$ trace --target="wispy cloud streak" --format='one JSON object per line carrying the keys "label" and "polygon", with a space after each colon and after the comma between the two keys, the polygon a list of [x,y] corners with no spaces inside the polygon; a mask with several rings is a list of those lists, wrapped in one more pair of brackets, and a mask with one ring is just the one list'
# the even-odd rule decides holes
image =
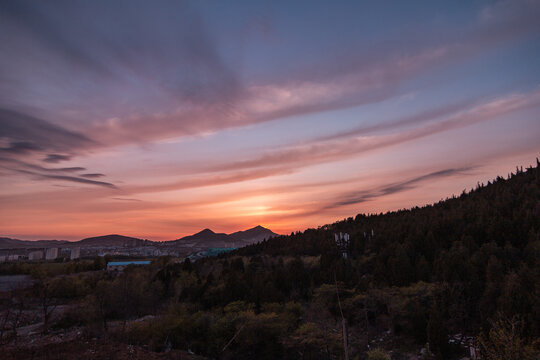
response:
{"label": "wispy cloud streak", "polygon": [[[370,51],[349,51],[338,60],[333,57],[296,75],[292,74],[285,80],[241,83],[238,69],[231,67],[220,52],[216,37],[195,9],[187,4],[175,4],[172,9],[148,8],[144,2],[107,4],[91,3],[82,8],[67,1],[61,19],[53,7],[24,2],[4,4],[7,30],[24,28],[24,34],[30,32],[32,40],[6,39],[6,46],[36,48],[36,43],[51,49],[49,56],[60,64],[73,67],[92,84],[78,93],[60,94],[74,101],[99,99],[99,105],[77,111],[85,117],[92,113],[92,121],[79,125],[89,137],[99,139],[103,146],[149,142],[167,138],[205,133],[298,115],[343,108],[382,101],[400,95],[399,86],[405,81],[435,68],[470,57],[484,50],[539,31],[540,5],[535,1],[519,2],[522,7],[505,1],[485,8],[475,20],[458,31],[445,31],[428,36],[424,39],[406,39],[408,50],[388,46]],[[118,28],[116,15],[121,13],[129,31],[104,31]],[[19,65],[6,55],[4,64],[20,72]],[[121,111],[111,103],[111,98],[120,98],[125,105]],[[12,102],[11,91],[5,91],[8,103]],[[94,18],[100,18],[101,29],[95,25]],[[99,76],[99,89],[91,80]],[[15,87],[23,89],[31,84],[22,83]],[[10,79],[17,83],[21,79]]]}
{"label": "wispy cloud streak", "polygon": [[[364,137],[355,136],[364,129],[356,129],[350,133],[343,133],[328,137],[329,140],[316,141],[275,151],[270,151],[258,157],[215,166],[210,170],[217,171],[224,171],[277,166],[305,166],[342,159],[378,149],[396,145],[450,130],[468,126],[489,120],[494,118],[517,110],[540,106],[540,90],[527,94],[511,95],[483,103],[466,110],[455,113],[439,121],[427,124],[405,132],[387,135]],[[404,124],[398,121],[394,126],[383,126],[387,129]],[[428,120],[421,117],[421,123]],[[418,118],[413,122],[420,122]],[[410,119],[404,122],[411,123]]]}
{"label": "wispy cloud streak", "polygon": [[47,155],[43,160],[44,162],[53,163],[57,163],[63,161],[67,161],[71,159],[71,156],[69,155],[57,154],[47,154]]}
{"label": "wispy cloud streak", "polygon": [[351,192],[338,196],[336,201],[326,205],[321,209],[326,210],[348,205],[358,204],[385,196],[395,194],[413,189],[417,187],[424,182],[435,180],[442,178],[458,175],[464,175],[475,167],[464,167],[462,168],[453,168],[440,170],[426,174],[407,180],[382,186],[374,189],[355,192]]}
{"label": "wispy cloud streak", "polygon": [[16,171],[25,174],[30,175],[37,179],[44,180],[58,180],[76,183],[86,184],[100,186],[114,189],[118,188],[114,184],[106,182],[92,180],[78,177],[61,175],[55,175],[38,173],[19,169],[15,170]]}
{"label": "wispy cloud streak", "polygon": [[22,152],[42,150],[50,150],[71,151],[89,146],[96,143],[84,134],[71,131],[42,119],[17,111],[10,110],[5,108],[0,108],[0,138],[5,142],[9,143],[9,147],[2,148],[10,152]]}
{"label": "wispy cloud streak", "polygon": [[99,173],[85,173],[87,174],[83,174],[79,175],[82,177],[89,178],[100,178],[105,176],[105,174]]}

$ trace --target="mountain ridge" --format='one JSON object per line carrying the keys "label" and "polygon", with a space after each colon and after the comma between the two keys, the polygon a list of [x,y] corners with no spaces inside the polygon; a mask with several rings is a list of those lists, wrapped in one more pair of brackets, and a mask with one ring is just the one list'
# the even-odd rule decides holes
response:
{"label": "mountain ridge", "polygon": [[77,246],[84,247],[140,246],[146,242],[157,244],[163,244],[172,245],[186,243],[195,243],[199,245],[208,245],[211,243],[217,243],[217,245],[225,245],[236,242],[243,244],[249,244],[279,235],[270,230],[259,225],[252,228],[235,232],[229,234],[223,233],[217,233],[208,228],[206,228],[194,234],[177,239],[162,242],[149,240],[116,234],[109,234],[85,238],[76,241],[60,240],[23,240],[6,237],[0,237],[0,249],[37,248],[64,247],[73,247]]}
{"label": "mountain ridge", "polygon": [[220,246],[235,245],[240,244],[244,245],[251,244],[274,237],[279,235],[260,225],[254,227],[249,229],[234,232],[229,234],[223,233],[217,233],[207,228],[195,234],[187,236],[168,242],[170,244],[175,244],[190,243],[199,244],[213,242],[217,247]]}

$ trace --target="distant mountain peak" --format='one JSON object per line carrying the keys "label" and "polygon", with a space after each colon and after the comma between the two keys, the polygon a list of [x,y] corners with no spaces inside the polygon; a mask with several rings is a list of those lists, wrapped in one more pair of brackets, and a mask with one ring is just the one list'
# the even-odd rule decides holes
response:
{"label": "distant mountain peak", "polygon": [[30,241],[5,238],[0,238],[0,249],[17,248],[39,248],[62,247],[80,246],[85,247],[91,246],[98,247],[103,247],[118,246],[122,247],[127,246],[136,246],[141,244],[144,240],[137,238],[115,234],[98,236],[86,238],[78,241],[74,241],[42,240]]}
{"label": "distant mountain peak", "polygon": [[99,236],[94,237],[86,238],[73,243],[88,246],[134,246],[138,244],[143,241],[142,239],[116,234],[111,234],[107,235]]}
{"label": "distant mountain peak", "polygon": [[213,234],[215,234],[215,232],[208,228],[206,228],[201,231],[195,234],[196,235]]}
{"label": "distant mountain peak", "polygon": [[237,241],[242,241],[251,243],[261,241],[272,237],[277,236],[277,234],[266,228],[260,225],[253,227],[253,228],[241,231],[236,232],[229,234],[229,237]]}
{"label": "distant mountain peak", "polygon": [[199,246],[216,247],[239,247],[254,243],[277,236],[274,232],[260,225],[258,225],[249,229],[228,234],[222,233],[217,233],[207,228],[195,234],[183,237],[179,239],[175,240],[175,242],[182,243],[193,243],[201,245]]}

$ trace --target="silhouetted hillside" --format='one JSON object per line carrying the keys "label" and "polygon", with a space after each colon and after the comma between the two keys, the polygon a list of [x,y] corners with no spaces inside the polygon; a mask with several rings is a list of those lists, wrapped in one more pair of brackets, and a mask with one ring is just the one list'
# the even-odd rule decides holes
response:
{"label": "silhouetted hillside", "polygon": [[181,242],[188,242],[186,243],[195,242],[199,242],[203,243],[217,241],[227,241],[229,238],[227,234],[223,233],[216,233],[209,229],[205,229],[195,234],[183,237],[174,241]]}
{"label": "silhouetted hillside", "polygon": [[77,246],[84,247],[129,247],[154,244],[160,245],[177,246],[181,248],[186,245],[193,245],[197,249],[222,246],[227,247],[240,247],[259,242],[277,236],[274,232],[259,225],[253,228],[244,231],[240,231],[229,234],[221,233],[216,233],[209,229],[205,229],[195,234],[183,237],[177,240],[165,242],[154,242],[137,238],[114,234],[87,238],[77,241],[53,240],[21,240],[4,237],[0,237],[0,249],[40,248]]}
{"label": "silhouetted hillside", "polygon": [[268,229],[263,227],[259,225],[255,227],[244,231],[240,231],[230,234],[229,236],[236,241],[255,242],[263,241],[263,240],[272,238],[279,235]]}
{"label": "silhouetted hillside", "polygon": [[140,246],[144,241],[144,240],[132,237],[125,236],[121,235],[111,234],[112,235],[107,235],[87,238],[74,242],[80,246],[108,247],[115,246]]}
{"label": "silhouetted hillside", "polygon": [[21,240],[3,237],[0,237],[0,249],[7,249],[30,248],[37,248],[58,247],[70,243],[69,241],[61,240]]}
{"label": "silhouetted hillside", "polygon": [[255,243],[277,236],[278,235],[268,229],[259,225],[255,227],[244,231],[240,231],[229,234],[221,233],[216,233],[209,229],[205,229],[195,234],[187,236],[171,242],[169,244],[188,244],[190,243],[198,245],[215,246],[232,246],[239,247]]}
{"label": "silhouetted hillside", "polygon": [[40,248],[65,247],[71,247],[75,246],[80,247],[108,247],[119,246],[117,247],[140,246],[144,241],[144,240],[136,238],[119,235],[106,235],[87,238],[77,241],[55,240],[22,240],[7,238],[0,238],[0,249]]}
{"label": "silhouetted hillside", "polygon": [[[350,218],[331,224],[285,236],[280,236],[239,250],[238,254],[307,255],[316,255],[336,247],[334,241],[334,234],[340,232],[349,233],[351,237],[350,252],[354,259],[369,253],[376,254],[375,258],[386,261],[394,255],[405,253],[413,265],[423,257],[432,264],[439,257],[455,247],[475,251],[487,244],[499,247],[511,246],[522,251],[539,239],[540,217],[540,171],[538,167],[519,170],[505,179],[500,176],[486,184],[478,184],[476,188],[432,205],[374,215],[359,214],[354,218]],[[414,281],[416,277],[411,277],[408,281]]]}

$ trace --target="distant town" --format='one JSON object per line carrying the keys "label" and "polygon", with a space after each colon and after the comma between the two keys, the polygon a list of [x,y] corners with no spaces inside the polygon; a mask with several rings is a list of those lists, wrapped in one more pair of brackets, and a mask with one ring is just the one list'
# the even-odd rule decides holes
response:
{"label": "distant town", "polygon": [[229,251],[276,236],[274,232],[261,226],[230,234],[216,233],[208,229],[203,230],[198,233],[175,240],[161,242],[118,235],[110,235],[88,238],[72,242],[68,241],[48,240],[31,241],[6,238],[0,238],[0,262],[39,261],[67,261],[98,256],[133,258],[137,259],[166,256],[195,259],[208,256],[215,256],[223,252]]}

